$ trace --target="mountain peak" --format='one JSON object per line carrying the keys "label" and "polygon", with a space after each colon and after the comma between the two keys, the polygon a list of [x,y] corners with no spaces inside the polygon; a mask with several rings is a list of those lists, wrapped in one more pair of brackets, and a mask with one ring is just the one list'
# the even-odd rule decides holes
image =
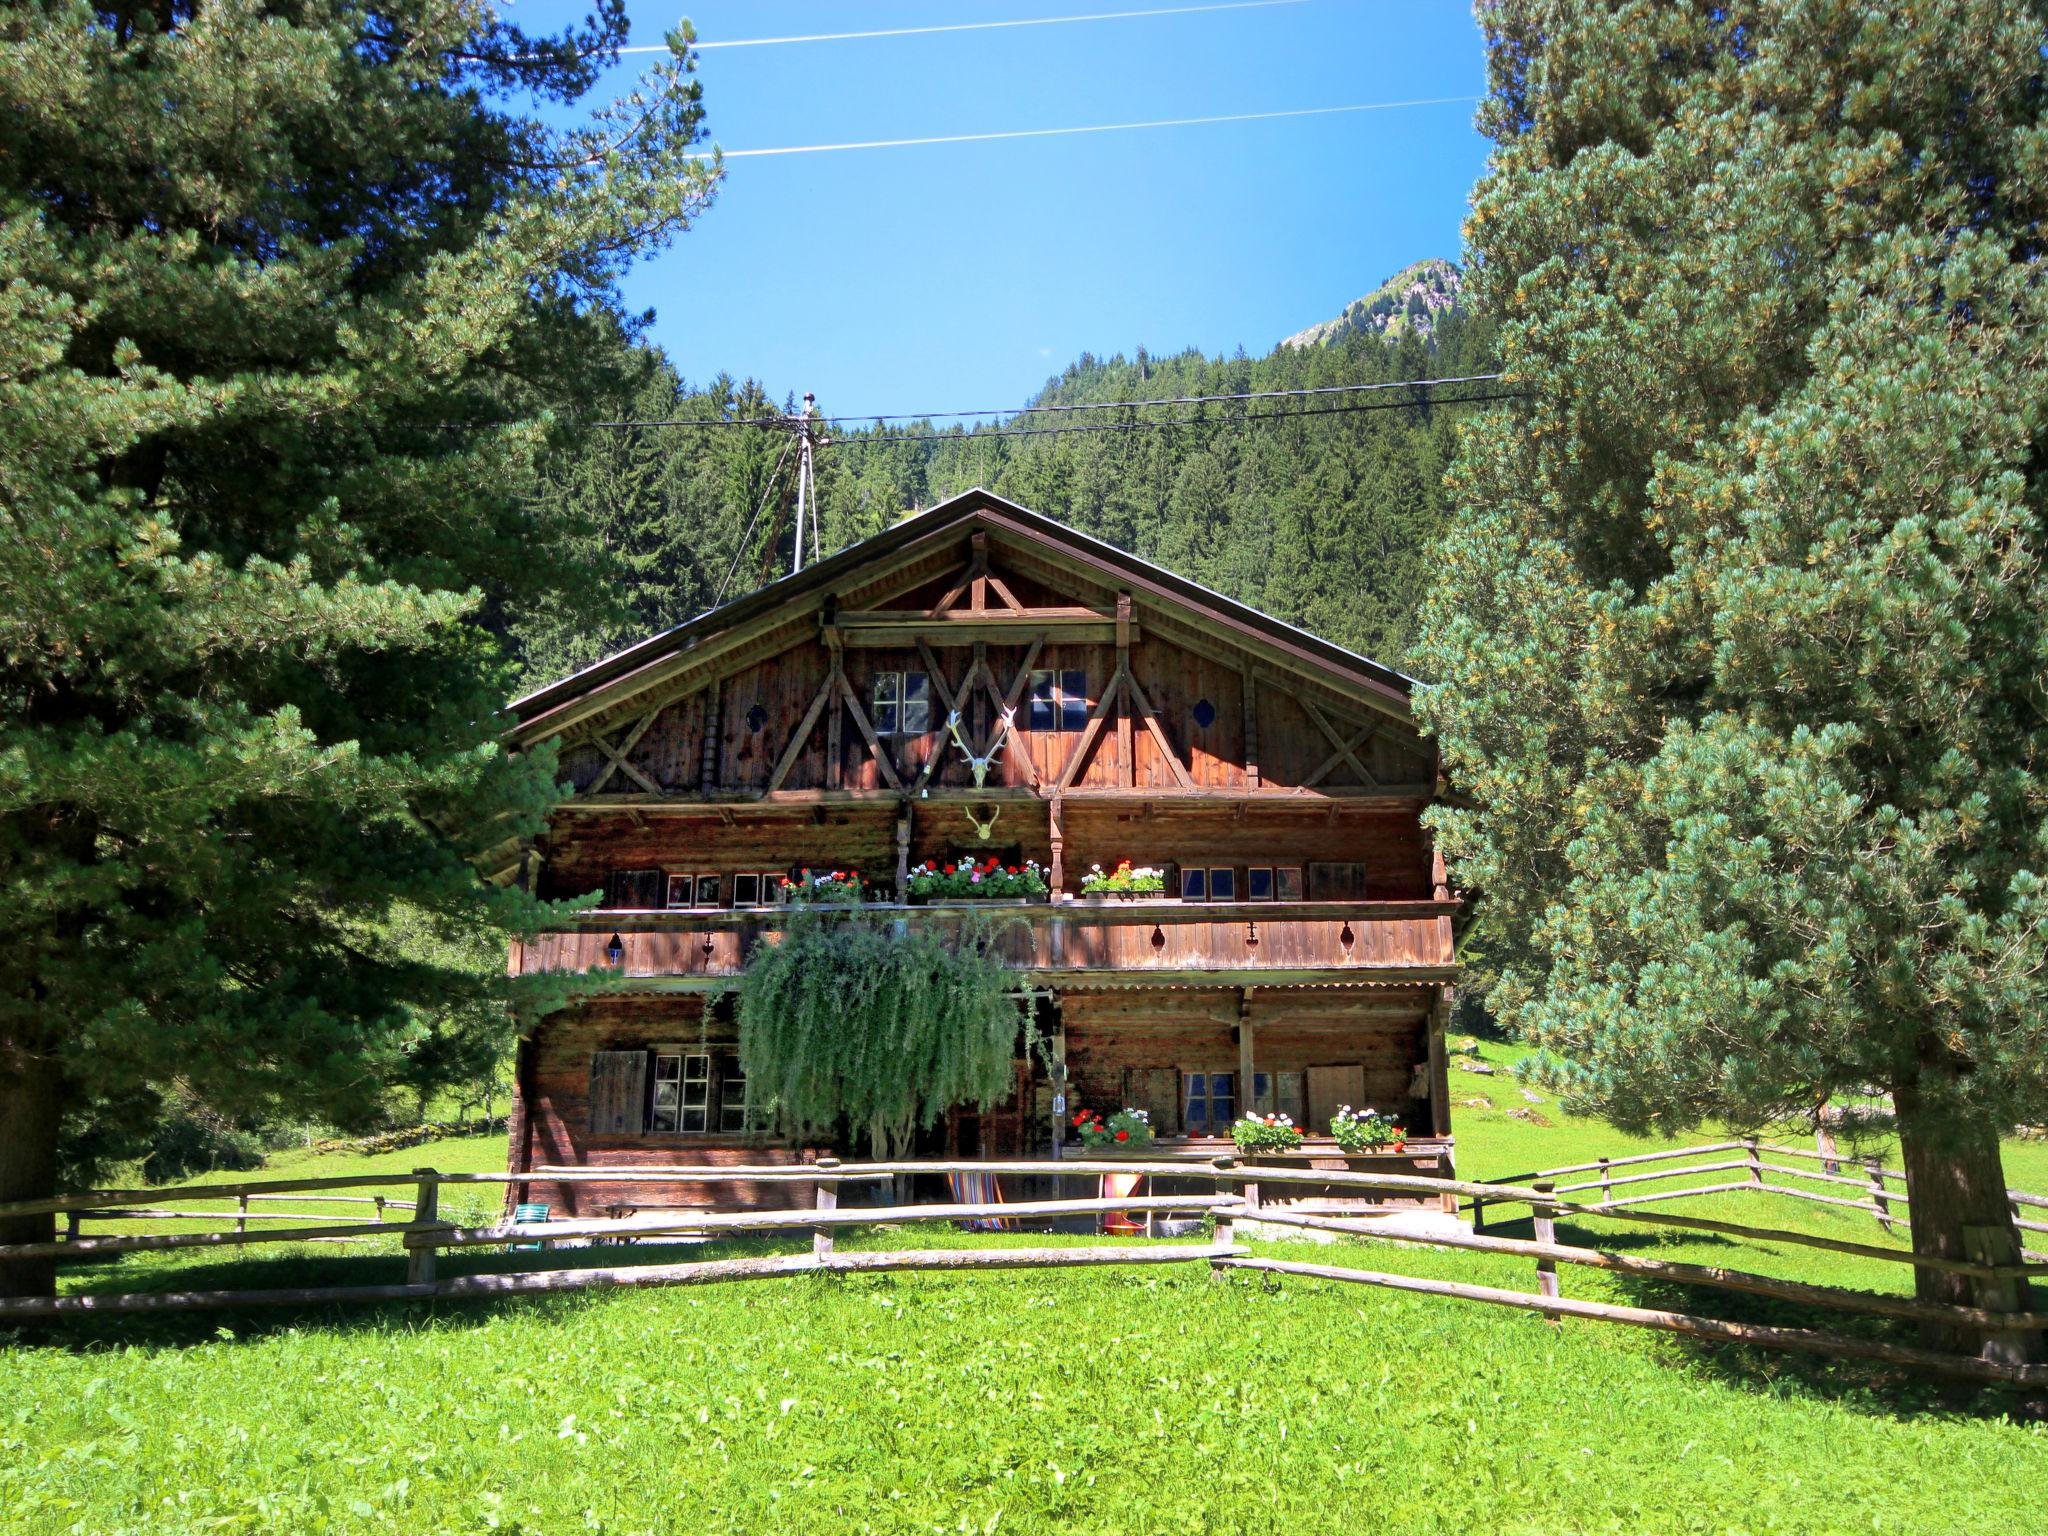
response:
{"label": "mountain peak", "polygon": [[1436,315],[1457,307],[1462,289],[1462,271],[1455,263],[1439,258],[1429,258],[1410,265],[1346,307],[1338,317],[1317,324],[1286,338],[1282,345],[1298,349],[1331,344],[1354,332],[1368,331],[1392,338],[1411,331],[1426,339],[1432,334]]}

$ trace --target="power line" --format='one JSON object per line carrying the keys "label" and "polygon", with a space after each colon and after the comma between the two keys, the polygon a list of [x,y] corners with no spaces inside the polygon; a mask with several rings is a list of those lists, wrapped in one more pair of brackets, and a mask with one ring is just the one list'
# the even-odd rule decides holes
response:
{"label": "power line", "polygon": [[712,608],[720,606],[743,557],[761,516],[766,509],[796,439],[792,437],[784,446],[781,454],[770,471],[762,499],[742,534],[731,564],[714,597]]}
{"label": "power line", "polygon": [[[1005,20],[821,34],[701,41],[691,44],[696,51],[928,35],[1165,16],[1211,13],[1304,4],[1309,0],[1234,0],[1230,3],[1222,3],[1053,17]],[[669,52],[667,45],[639,45],[619,48],[620,56]]]}
{"label": "power line", "polygon": [[1457,104],[1475,104],[1484,98],[1477,96],[1449,96],[1443,97],[1174,119],[989,132],[722,151],[724,160],[745,158],[1011,140],[1299,118]]}
{"label": "power line", "polygon": [[1116,423],[1036,428],[995,428],[966,432],[876,435],[833,439],[833,448],[862,447],[879,444],[952,442],[971,444],[992,438],[1029,437],[1078,433],[1108,433],[1166,429],[1178,426],[1211,428],[1388,410],[1445,407],[1526,398],[1524,391],[1501,391],[1449,399],[1425,399],[1368,402],[1298,410],[1215,417],[1177,417]]}
{"label": "power line", "polygon": [[[887,413],[859,413],[811,417],[812,422],[825,424],[962,419],[974,417],[996,417],[1314,397],[1502,381],[1504,373],[1494,373],[1271,390],[1087,403],[1062,403],[1005,408]],[[770,417],[635,419],[582,422],[576,425],[589,428],[684,427],[688,428],[787,427],[795,418],[778,415]]]}

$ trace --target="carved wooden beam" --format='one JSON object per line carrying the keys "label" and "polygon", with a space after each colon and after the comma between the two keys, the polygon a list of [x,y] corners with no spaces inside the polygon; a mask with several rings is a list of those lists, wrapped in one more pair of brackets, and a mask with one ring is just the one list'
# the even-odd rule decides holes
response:
{"label": "carved wooden beam", "polygon": [[831,681],[836,682],[840,695],[865,740],[874,759],[891,788],[900,793],[904,790],[902,781],[890,756],[884,749],[857,696],[853,691],[843,672],[835,666]]}
{"label": "carved wooden beam", "polygon": [[1091,750],[1110,709],[1129,677],[1128,669],[1120,667],[1091,713],[1081,735],[1070,752],[1053,787],[1053,794],[1058,795],[1070,787]]}
{"label": "carved wooden beam", "polygon": [[[1128,693],[1118,700],[1117,739],[1120,757],[1119,782],[1122,787],[1133,787],[1135,782],[1133,739]],[[1131,602],[1130,593],[1119,593],[1116,602],[1117,665],[1120,672],[1130,675],[1131,623]]]}
{"label": "carved wooden beam", "polygon": [[763,798],[779,790],[808,738],[828,700],[833,695],[840,676],[836,660],[808,707],[797,729],[793,732],[762,793]]}

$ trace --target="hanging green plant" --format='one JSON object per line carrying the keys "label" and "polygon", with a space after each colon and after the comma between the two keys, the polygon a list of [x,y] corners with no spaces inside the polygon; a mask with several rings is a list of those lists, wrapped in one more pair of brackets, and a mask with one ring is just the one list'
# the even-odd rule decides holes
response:
{"label": "hanging green plant", "polygon": [[741,981],[738,1000],[739,1056],[766,1125],[795,1138],[830,1138],[844,1128],[885,1157],[905,1154],[917,1129],[935,1124],[947,1109],[963,1104],[992,1105],[1012,1090],[1014,1057],[1036,1045],[1030,1010],[1018,1002],[1019,979],[992,954],[995,925],[978,920],[964,925],[951,941],[926,931],[898,934],[890,924],[861,917],[837,919],[793,913],[779,942],[757,948]]}

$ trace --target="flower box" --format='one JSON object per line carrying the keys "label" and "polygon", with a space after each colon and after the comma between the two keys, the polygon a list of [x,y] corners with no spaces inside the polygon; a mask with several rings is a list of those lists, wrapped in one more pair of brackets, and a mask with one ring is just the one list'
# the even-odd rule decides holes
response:
{"label": "flower box", "polygon": [[963,859],[945,863],[927,861],[909,870],[905,883],[905,896],[911,903],[928,904],[959,902],[1019,904],[1048,898],[1050,889],[1042,867],[1030,860],[1007,866],[992,858],[985,860]]}

